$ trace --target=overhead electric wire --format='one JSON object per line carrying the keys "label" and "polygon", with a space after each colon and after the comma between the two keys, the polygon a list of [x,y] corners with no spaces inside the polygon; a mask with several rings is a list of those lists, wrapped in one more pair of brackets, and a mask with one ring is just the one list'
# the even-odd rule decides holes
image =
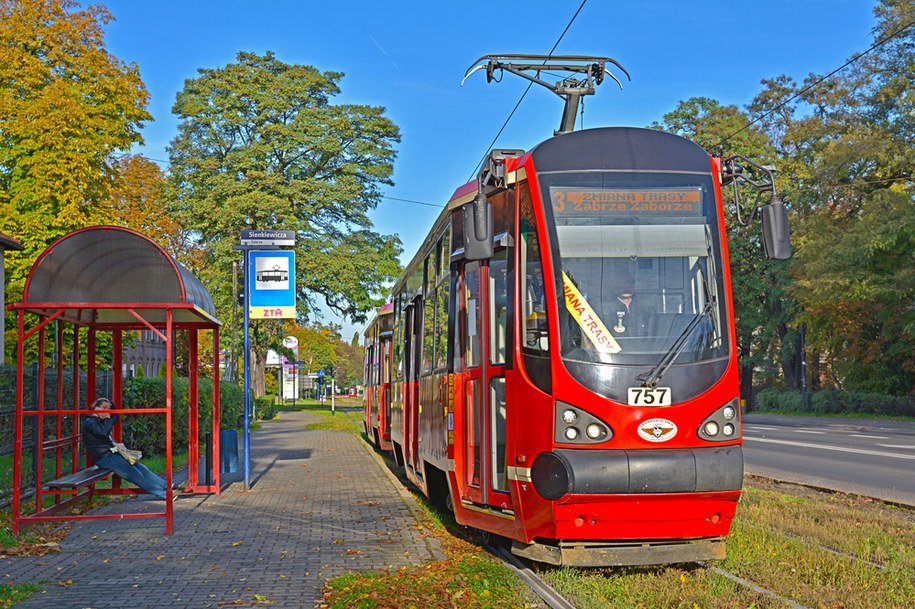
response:
{"label": "overhead electric wire", "polygon": [[[507,126],[534,83],[530,81],[526,88],[494,138],[485,151],[491,150]],[[581,4],[578,8],[550,51],[547,56],[551,57],[587,2],[587,0],[583,0]],[[483,162],[484,156],[477,164],[468,180],[473,180]]]}
{"label": "overhead electric wire", "polygon": [[441,209],[442,205],[419,201],[395,197],[384,195],[382,195],[382,198],[385,199],[402,202],[420,205],[433,207]]}
{"label": "overhead electric wire", "polygon": [[791,102],[814,88],[834,75],[892,39],[914,25],[915,21],[911,21],[891,34],[874,44],[864,51],[854,56],[841,66],[833,70],[824,76],[802,89],[767,112],[753,120],[743,127],[726,136],[711,148],[712,150],[716,149],[725,143],[731,138],[748,129],[756,123],[761,121]]}

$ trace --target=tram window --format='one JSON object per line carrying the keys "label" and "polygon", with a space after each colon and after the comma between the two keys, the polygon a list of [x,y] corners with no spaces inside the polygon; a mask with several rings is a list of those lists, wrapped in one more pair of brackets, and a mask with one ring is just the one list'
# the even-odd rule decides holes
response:
{"label": "tram window", "polygon": [[423,348],[421,369],[422,373],[429,373],[432,368],[434,343],[435,319],[434,321],[436,300],[435,295],[436,291],[432,288],[424,300],[423,323]]}
{"label": "tram window", "polygon": [[450,225],[443,234],[437,245],[438,259],[436,286],[435,311],[435,326],[434,345],[435,369],[445,369],[447,362],[448,323],[448,310],[450,279]]}
{"label": "tram window", "polygon": [[395,306],[395,327],[393,351],[393,361],[395,378],[399,380],[403,379],[403,347],[404,317],[402,308],[404,300],[403,293],[397,293],[394,298]]}
{"label": "tram window", "polygon": [[424,263],[423,286],[423,296],[424,298],[431,293],[432,289],[435,284],[435,277],[437,265],[436,250],[433,248],[426,258]]}
{"label": "tram window", "polygon": [[490,444],[491,449],[490,462],[491,489],[508,493],[508,483],[506,472],[506,390],[504,377],[492,378],[490,385],[490,402],[491,416],[490,425],[492,436]]}
{"label": "tram window", "polygon": [[471,262],[466,265],[464,277],[465,284],[464,289],[465,341],[464,350],[465,354],[464,362],[467,367],[477,366],[480,362],[480,337],[481,307],[479,283],[479,262]]}
{"label": "tram window", "polygon": [[449,226],[442,235],[441,242],[441,255],[439,267],[439,277],[444,278],[449,274],[451,253],[451,227]]}
{"label": "tram window", "polygon": [[465,411],[467,417],[465,423],[467,431],[466,456],[465,461],[467,465],[465,475],[467,484],[476,487],[480,487],[481,467],[481,454],[483,419],[481,408],[480,382],[477,378],[468,381],[466,385],[465,400],[467,407]]}
{"label": "tram window", "polygon": [[464,334],[463,301],[462,303],[463,285],[460,273],[455,273],[451,281],[451,292],[450,294],[452,315],[450,324],[454,327],[450,329],[452,338],[451,340],[452,368],[452,372],[461,372],[463,369],[462,358],[463,354],[462,341]]}
{"label": "tram window", "polygon": [[521,187],[519,199],[520,215],[521,265],[524,273],[522,312],[524,323],[524,330],[522,343],[524,350],[542,354],[549,351],[549,337],[544,279],[539,241],[536,230],[536,221],[530,191],[526,183]]}
{"label": "tram window", "polygon": [[490,361],[494,364],[504,364],[506,360],[507,348],[508,292],[507,267],[507,250],[501,249],[495,253],[490,262],[489,273],[489,326],[491,338],[490,343]]}
{"label": "tram window", "polygon": [[446,280],[438,286],[436,290],[435,333],[435,368],[440,369],[445,368],[447,361],[448,315],[449,282]]}

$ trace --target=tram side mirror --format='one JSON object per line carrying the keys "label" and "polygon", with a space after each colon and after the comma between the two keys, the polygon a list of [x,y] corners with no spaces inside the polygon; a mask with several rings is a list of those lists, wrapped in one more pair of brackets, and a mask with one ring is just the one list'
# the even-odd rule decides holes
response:
{"label": "tram side mirror", "polygon": [[464,257],[467,261],[489,259],[493,254],[493,215],[492,206],[482,193],[479,191],[473,202],[465,204],[462,208],[463,224]]}
{"label": "tram side mirror", "polygon": [[790,241],[790,232],[787,208],[776,194],[772,196],[771,202],[761,208],[761,216],[764,250],[767,258],[781,260],[790,258],[792,254],[792,249]]}

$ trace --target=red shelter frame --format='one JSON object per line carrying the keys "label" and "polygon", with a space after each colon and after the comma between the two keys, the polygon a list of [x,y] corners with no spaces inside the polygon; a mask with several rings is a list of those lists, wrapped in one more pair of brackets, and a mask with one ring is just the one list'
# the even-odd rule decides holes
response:
{"label": "red shelter frame", "polygon": [[[27,418],[35,417],[38,433],[34,460],[42,466],[50,452],[56,457],[56,478],[81,471],[80,417],[89,414],[88,406],[97,398],[96,373],[98,334],[105,331],[111,334],[113,378],[110,398],[117,408],[110,410],[124,415],[147,414],[166,416],[166,479],[169,488],[173,488],[172,455],[172,393],[176,330],[187,330],[189,371],[188,447],[189,477],[184,492],[219,494],[220,485],[219,442],[219,366],[213,366],[213,393],[212,432],[213,444],[213,483],[201,483],[196,465],[199,460],[198,331],[212,331],[214,357],[219,357],[219,322],[212,299],[198,279],[149,238],[125,227],[99,226],[74,231],[54,242],[36,260],[27,278],[22,302],[7,306],[17,313],[17,383],[13,493],[13,533],[34,522],[58,520],[165,517],[167,536],[173,533],[173,496],[168,493],[164,512],[132,514],[98,514],[66,515],[61,512],[77,501],[95,495],[124,495],[144,493],[140,488],[122,488],[120,478],[113,474],[112,488],[96,488],[94,481],[85,487],[61,488],[45,487],[41,466],[36,467],[34,511],[23,515],[22,467],[24,426]],[[166,401],[160,408],[122,409],[123,383],[122,363],[124,331],[150,330],[166,343]],[[26,344],[37,339],[38,398],[36,409],[25,408]],[[48,330],[56,327],[57,404],[46,405],[45,392]],[[72,332],[72,403],[64,404],[63,387],[65,359],[63,347],[66,332]],[[84,352],[86,363],[85,405],[80,403],[80,358]],[[69,471],[63,471],[63,452],[70,451]],[[72,417],[72,428],[64,431],[64,418]],[[26,318],[37,318],[37,323],[27,329]],[[122,424],[118,422],[113,435],[120,438]],[[53,495],[53,505],[44,506]]]}

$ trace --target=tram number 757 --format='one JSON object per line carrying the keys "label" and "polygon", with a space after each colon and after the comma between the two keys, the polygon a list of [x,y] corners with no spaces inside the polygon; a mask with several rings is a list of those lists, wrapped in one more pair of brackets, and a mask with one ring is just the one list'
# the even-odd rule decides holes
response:
{"label": "tram number 757", "polygon": [[656,387],[652,388],[640,387],[630,387],[628,390],[628,404],[631,406],[671,406],[671,391],[669,387]]}

